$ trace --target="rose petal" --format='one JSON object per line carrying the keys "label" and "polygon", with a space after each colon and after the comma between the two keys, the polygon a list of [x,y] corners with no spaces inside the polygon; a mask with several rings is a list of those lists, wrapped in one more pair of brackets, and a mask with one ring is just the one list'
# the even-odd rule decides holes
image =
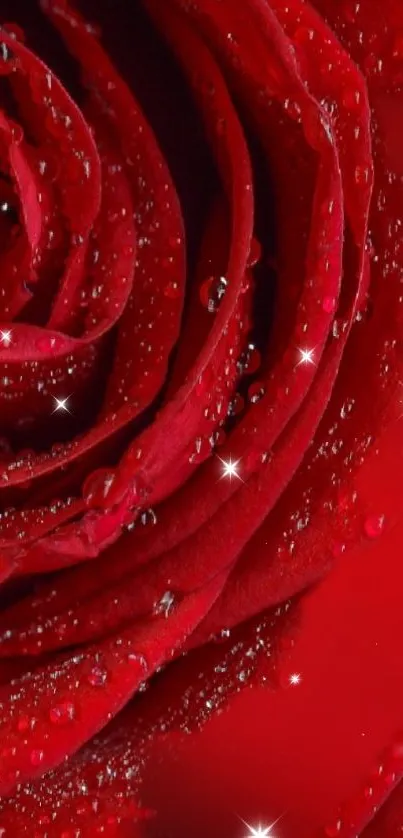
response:
{"label": "rose petal", "polygon": [[[204,615],[222,588],[226,577],[222,575],[199,592],[183,599],[169,617],[155,615],[102,644],[87,649],[84,655],[68,655],[45,668],[39,669],[0,691],[0,698],[3,707],[2,728],[7,745],[0,754],[2,768],[1,793],[8,793],[16,783],[41,774],[62,761],[107,722],[126,702],[144,680],[167,659]],[[65,726],[54,724],[52,710],[67,703],[71,706]],[[18,726],[18,716],[22,714],[30,719],[29,729],[22,734]]]}

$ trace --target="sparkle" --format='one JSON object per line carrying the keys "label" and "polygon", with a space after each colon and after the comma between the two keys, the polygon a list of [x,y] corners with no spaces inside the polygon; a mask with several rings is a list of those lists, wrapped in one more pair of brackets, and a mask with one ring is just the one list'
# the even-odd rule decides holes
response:
{"label": "sparkle", "polygon": [[290,675],[289,679],[289,683],[292,685],[297,685],[301,683],[301,674],[299,673],[294,673]]}
{"label": "sparkle", "polygon": [[306,364],[314,364],[315,362],[313,357],[314,355],[314,349],[299,349],[300,357],[300,359],[297,365]]}
{"label": "sparkle", "polygon": [[58,412],[65,412],[70,413],[70,411],[68,405],[68,397],[64,398],[53,397],[55,402],[55,407],[53,411],[53,413]]}
{"label": "sparkle", "polygon": [[9,346],[12,340],[12,334],[11,330],[0,330],[0,340],[3,345],[7,347]]}
{"label": "sparkle", "polygon": [[249,831],[248,835],[244,838],[276,838],[272,830],[281,819],[281,816],[278,818],[268,826],[264,827],[263,825],[259,824],[255,827],[249,824],[245,820],[241,819]]}
{"label": "sparkle", "polygon": [[240,459],[233,461],[231,457],[227,460],[225,460],[220,457],[217,457],[223,465],[223,469],[221,479],[229,477],[231,483],[233,478],[235,478],[242,481],[242,479],[238,472],[239,463],[241,462]]}

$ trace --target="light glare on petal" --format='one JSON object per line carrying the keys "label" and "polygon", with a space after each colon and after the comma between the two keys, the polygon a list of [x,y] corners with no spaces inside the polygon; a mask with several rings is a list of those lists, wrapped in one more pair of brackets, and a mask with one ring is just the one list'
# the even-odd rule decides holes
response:
{"label": "light glare on petal", "polygon": [[280,820],[282,818],[280,817],[266,827],[261,824],[256,825],[258,826],[253,826],[248,823],[242,819],[242,821],[248,829],[249,831],[248,835],[243,838],[276,838],[272,830]]}
{"label": "light glare on petal", "polygon": [[10,344],[12,340],[12,334],[11,330],[0,330],[0,340],[2,344],[7,348]]}
{"label": "light glare on petal", "polygon": [[70,413],[70,411],[68,405],[68,397],[64,398],[62,398],[54,397],[55,405],[55,409],[54,407],[53,413],[58,412],[65,412]]}
{"label": "light glare on petal", "polygon": [[313,364],[315,363],[314,358],[314,349],[299,349],[300,357],[300,359],[298,363],[298,366],[302,364]]}
{"label": "light glare on petal", "polygon": [[239,467],[240,459],[233,462],[231,456],[227,461],[220,457],[217,457],[223,465],[223,470],[221,478],[229,477],[230,481],[234,478],[241,480],[242,479],[239,473]]}

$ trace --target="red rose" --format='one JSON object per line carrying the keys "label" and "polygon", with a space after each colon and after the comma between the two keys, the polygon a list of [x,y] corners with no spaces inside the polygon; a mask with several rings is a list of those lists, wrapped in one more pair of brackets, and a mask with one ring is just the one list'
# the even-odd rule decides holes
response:
{"label": "red rose", "polygon": [[[152,802],[142,788],[153,748],[162,747],[167,732],[192,728],[225,704],[229,694],[265,675],[288,721],[290,689],[306,679],[291,663],[297,647],[295,624],[314,647],[325,617],[350,589],[348,558],[362,546],[367,558],[371,540],[393,533],[401,513],[400,402],[402,302],[402,222],[401,103],[403,79],[403,8],[398,0],[314,0],[98,0],[36,0],[30,3],[4,3],[1,12],[0,210],[1,526],[0,707],[0,837],[73,838],[146,835],[152,828]],[[397,835],[401,819],[402,747],[384,726],[382,744],[389,747],[363,793],[359,790],[364,759],[351,780],[351,802],[331,798],[307,817],[284,815],[281,836],[302,838],[331,818],[320,834],[345,838]],[[396,594],[395,566],[374,587]],[[338,568],[313,595],[289,601]],[[309,634],[309,616],[317,601],[321,616]],[[150,678],[173,658],[190,653],[150,682]],[[338,637],[333,614],[326,636]]]}

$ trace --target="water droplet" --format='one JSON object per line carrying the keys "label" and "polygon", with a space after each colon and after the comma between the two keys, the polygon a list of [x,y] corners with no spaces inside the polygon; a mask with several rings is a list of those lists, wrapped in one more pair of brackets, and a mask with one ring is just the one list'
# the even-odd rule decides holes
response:
{"label": "water droplet", "polygon": [[176,299],[181,297],[181,288],[178,282],[172,281],[165,286],[164,291],[164,296],[170,299]]}
{"label": "water droplet", "polygon": [[25,40],[25,34],[23,29],[17,24],[13,22],[5,22],[2,27],[12,38],[21,42],[22,44]]}
{"label": "water droplet", "polygon": [[9,47],[5,42],[0,42],[0,75],[5,75],[11,72],[12,68],[12,60],[14,57]]}
{"label": "water droplet", "polygon": [[46,353],[58,351],[62,349],[65,344],[65,342],[63,338],[56,335],[49,335],[41,337],[37,340],[35,345],[39,351]]}
{"label": "water droplet", "polygon": [[262,254],[262,248],[260,242],[255,238],[253,238],[251,244],[247,265],[250,268],[254,267],[261,260]]}
{"label": "water droplet", "polygon": [[352,88],[346,87],[346,88],[342,95],[342,100],[345,107],[351,110],[359,107],[361,99],[361,94],[359,90]]}
{"label": "water droplet", "polygon": [[237,363],[238,372],[242,375],[250,375],[254,373],[259,369],[261,362],[261,356],[259,351],[253,343],[249,343],[247,347],[241,355]]}
{"label": "water droplet", "polygon": [[369,516],[366,520],[364,525],[364,529],[366,534],[369,538],[375,538],[379,537],[382,533],[384,529],[385,521],[385,515],[379,515]]}
{"label": "water droplet", "polygon": [[230,402],[228,406],[228,416],[232,417],[240,414],[244,409],[245,405],[245,401],[243,397],[240,393],[236,393]]}
{"label": "water droplet", "polygon": [[189,462],[197,464],[204,462],[206,458],[210,455],[212,451],[212,447],[211,442],[209,438],[202,437],[198,437],[195,441],[195,449],[193,453],[189,456]]}
{"label": "water droplet", "polygon": [[342,828],[342,821],[339,819],[333,824],[327,826],[324,831],[327,838],[339,838]]}
{"label": "water droplet", "polygon": [[42,764],[44,757],[44,752],[45,751],[36,749],[31,751],[30,756],[30,761],[33,766],[36,767],[40,766]]}
{"label": "water droplet", "polygon": [[176,602],[176,598],[174,592],[167,590],[163,595],[158,602],[154,604],[153,613],[157,616],[163,615],[167,618],[172,612],[177,603]]}
{"label": "water droplet", "polygon": [[248,392],[248,400],[253,404],[257,404],[264,397],[265,393],[265,389],[264,385],[260,382],[256,381],[249,387]]}
{"label": "water droplet", "polygon": [[226,433],[222,428],[218,428],[218,429],[214,431],[210,438],[210,443],[213,449],[221,446],[225,443],[226,437]]}
{"label": "water droplet", "polygon": [[106,469],[99,469],[91,474],[84,483],[83,488],[83,497],[88,507],[93,508],[98,508],[105,505],[105,501],[110,494],[116,478],[115,473]]}
{"label": "water droplet", "polygon": [[5,215],[9,214],[12,210],[12,205],[7,201],[2,201],[0,204],[0,212]]}
{"label": "water droplet", "polygon": [[75,713],[75,707],[73,703],[69,702],[63,702],[52,707],[49,713],[50,720],[53,724],[61,726],[67,724],[74,719]]}
{"label": "water droplet", "polygon": [[170,236],[168,242],[170,247],[175,250],[181,247],[182,243],[182,237],[180,236]]}
{"label": "water droplet", "polygon": [[145,526],[151,525],[152,526],[156,525],[157,521],[157,516],[154,510],[150,508],[142,511],[140,515],[140,520],[142,525]]}
{"label": "water droplet", "polygon": [[140,667],[146,672],[148,668],[147,661],[143,655],[132,652],[127,654],[127,660],[130,665],[134,667]]}
{"label": "water droplet", "polygon": [[323,300],[322,305],[323,310],[327,313],[330,314],[334,313],[336,309],[337,303],[335,298],[333,297],[326,296]]}
{"label": "water droplet", "polygon": [[91,686],[96,687],[100,687],[104,686],[108,678],[108,674],[105,668],[97,665],[92,668],[87,677],[88,682]]}
{"label": "water droplet", "polygon": [[222,628],[218,634],[214,636],[213,640],[217,643],[225,643],[231,636],[231,629],[227,628]]}
{"label": "water droplet", "polygon": [[21,126],[17,123],[16,123],[9,121],[9,123],[11,126],[11,132],[12,138],[15,144],[20,145],[24,137],[24,132]]}
{"label": "water droplet", "polygon": [[251,271],[247,271],[244,276],[242,280],[241,293],[243,295],[247,293],[251,290],[252,290],[255,284],[253,279],[253,275]]}
{"label": "water droplet", "polygon": [[368,167],[365,167],[359,164],[355,169],[355,173],[354,173],[356,184],[360,186],[367,185],[369,181],[369,171]]}
{"label": "water droplet", "polygon": [[52,154],[52,152],[47,150],[46,152],[42,152],[41,157],[38,163],[38,167],[40,175],[44,177],[46,181],[50,182],[54,182],[58,177],[60,173],[60,162],[57,158],[56,154]]}
{"label": "water droplet", "polygon": [[315,36],[315,30],[303,25],[299,25],[294,34],[294,39],[297,44],[302,44],[304,45],[308,42],[313,40]]}
{"label": "water droplet", "polygon": [[222,276],[218,277],[211,277],[203,283],[200,289],[200,298],[203,305],[210,313],[214,313],[218,310],[228,288],[228,281],[225,277]]}
{"label": "water droplet", "polygon": [[331,549],[332,554],[336,560],[342,556],[346,549],[346,544],[342,542],[334,542]]}

